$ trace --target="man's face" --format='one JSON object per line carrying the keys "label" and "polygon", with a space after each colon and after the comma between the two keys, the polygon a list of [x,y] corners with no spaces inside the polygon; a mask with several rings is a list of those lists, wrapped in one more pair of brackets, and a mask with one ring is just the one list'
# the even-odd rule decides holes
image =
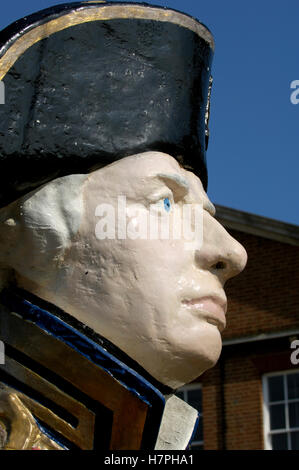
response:
{"label": "man's face", "polygon": [[[223,288],[226,280],[240,272],[246,264],[246,253],[243,247],[227,233],[214,217],[214,209],[205,192],[199,179],[192,173],[181,168],[175,159],[168,155],[156,152],[149,152],[129,157],[89,174],[83,189],[84,216],[72,246],[65,252],[61,274],[55,288],[37,289],[35,293],[56,304],[112,342],[140,364],[156,379],[174,388],[191,381],[216,363],[221,350],[221,332],[225,326],[226,298]],[[198,206],[203,208],[201,226],[204,235],[190,245],[183,235],[176,239],[170,230],[170,236],[156,239],[149,234],[149,228],[140,227],[144,221],[150,213],[164,224],[176,228],[182,220],[182,209],[187,204],[194,209]],[[124,220],[129,231],[124,236]],[[103,227],[111,238],[104,238]],[[138,204],[139,216],[133,214]],[[134,233],[141,234],[142,239],[134,237]],[[104,227],[105,219],[110,225]],[[126,209],[124,215],[124,196]]]}
{"label": "man's face", "polygon": [[[205,192],[199,179],[192,173],[181,168],[175,159],[162,153],[149,152],[126,158],[90,174],[84,188],[85,215],[75,241],[66,256],[65,263],[72,267],[56,295],[63,308],[111,341],[139,363],[157,379],[175,388],[190,381],[215,364],[221,351],[221,332],[225,325],[226,299],[223,287],[226,280],[240,272],[246,264],[246,253],[242,246],[230,236],[214,218],[214,209]],[[160,220],[173,220],[184,204],[203,205],[203,243],[191,249],[187,246],[185,237],[178,239],[134,239],[122,233],[122,240],[118,237],[119,219],[117,212],[120,196],[126,196],[126,216],[131,228],[137,232],[141,219],[133,216],[136,203],[144,215],[156,210]],[[99,229],[98,223],[104,220],[104,214],[96,208],[105,208],[104,204],[112,205],[115,210],[115,239],[98,239]],[[114,236],[111,230],[108,236]]]}

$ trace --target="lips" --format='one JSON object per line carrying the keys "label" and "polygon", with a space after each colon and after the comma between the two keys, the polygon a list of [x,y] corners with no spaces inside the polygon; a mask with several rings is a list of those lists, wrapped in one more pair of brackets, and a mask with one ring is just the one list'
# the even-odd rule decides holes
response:
{"label": "lips", "polygon": [[218,327],[219,331],[221,332],[225,329],[226,325],[226,320],[225,313],[226,315],[227,304],[226,300],[216,296],[210,296],[208,297],[196,298],[189,300],[183,300],[182,304],[188,308],[198,312],[199,316],[204,317],[208,323],[213,324]]}

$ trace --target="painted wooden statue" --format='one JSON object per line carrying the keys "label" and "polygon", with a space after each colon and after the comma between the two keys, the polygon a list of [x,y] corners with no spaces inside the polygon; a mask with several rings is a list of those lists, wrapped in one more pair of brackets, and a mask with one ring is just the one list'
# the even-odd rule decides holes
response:
{"label": "painted wooden statue", "polygon": [[133,3],[78,2],[55,6],[17,21],[0,33],[0,79],[5,86],[5,104],[0,105],[0,335],[5,347],[5,361],[0,370],[0,447],[10,449],[183,449],[187,447],[197,420],[197,412],[174,395],[175,390],[194,379],[217,362],[221,350],[221,333],[225,326],[226,301],[224,283],[243,269],[246,263],[246,251],[214,218],[215,211],[206,194],[207,176],[205,155],[208,138],[209,97],[213,40],[210,31],[195,19],[174,10]]}

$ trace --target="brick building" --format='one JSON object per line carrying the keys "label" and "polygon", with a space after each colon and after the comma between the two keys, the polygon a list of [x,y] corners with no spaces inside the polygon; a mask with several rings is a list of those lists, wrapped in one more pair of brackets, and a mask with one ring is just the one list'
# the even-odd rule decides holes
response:
{"label": "brick building", "polygon": [[194,441],[193,447],[208,449],[248,450],[269,449],[299,449],[299,248],[299,227],[258,216],[218,206],[217,211],[217,218],[235,238],[241,242],[248,252],[248,263],[244,272],[227,283],[226,290],[228,301],[227,327],[223,335],[223,348],[220,360],[214,368],[208,371],[194,383],[184,388],[180,395],[202,411],[202,422]]}

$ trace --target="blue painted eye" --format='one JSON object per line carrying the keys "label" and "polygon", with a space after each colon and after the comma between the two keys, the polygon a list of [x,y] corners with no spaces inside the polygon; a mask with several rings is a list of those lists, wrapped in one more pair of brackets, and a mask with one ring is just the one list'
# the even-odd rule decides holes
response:
{"label": "blue painted eye", "polygon": [[164,201],[164,207],[167,212],[169,212],[171,209],[171,204],[169,198],[165,198]]}

